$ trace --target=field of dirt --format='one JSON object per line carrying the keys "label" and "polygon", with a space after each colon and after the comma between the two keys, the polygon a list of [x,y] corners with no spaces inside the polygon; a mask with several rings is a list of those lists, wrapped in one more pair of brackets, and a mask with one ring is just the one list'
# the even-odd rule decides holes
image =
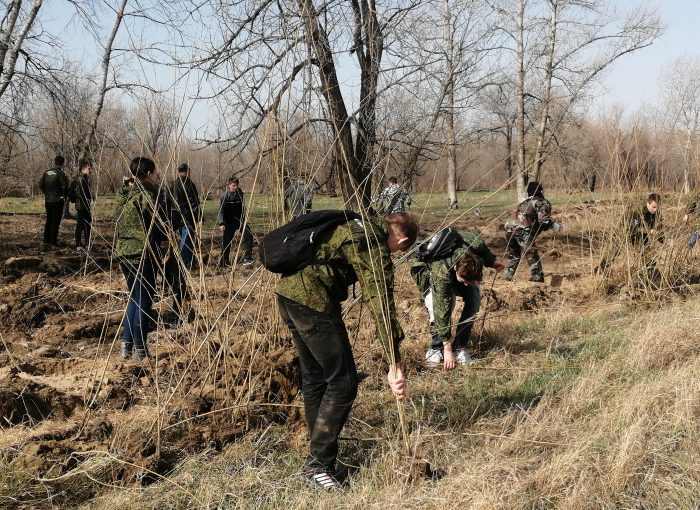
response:
{"label": "field of dirt", "polygon": [[[63,221],[61,235],[65,247],[43,251],[40,240],[44,221],[40,215],[0,215],[0,288],[0,448],[3,466],[24,476],[14,489],[6,481],[0,503],[21,505],[75,503],[88,500],[100,485],[86,483],[84,491],[76,494],[76,472],[104,484],[120,486],[149,485],[171,472],[180,461],[199,452],[216,452],[250,432],[269,423],[287,423],[303,439],[305,431],[301,420],[297,362],[286,331],[277,319],[272,298],[272,277],[260,267],[224,269],[204,265],[191,271],[192,321],[179,327],[171,327],[170,299],[165,288],[156,306],[159,312],[158,328],[148,336],[153,358],[145,362],[123,361],[118,356],[120,323],[126,302],[125,283],[117,265],[111,262],[109,246],[110,221],[98,221],[96,241],[87,257],[69,247],[74,221]],[[474,335],[485,340],[473,350],[477,356],[488,356],[488,329],[535,311],[591,306],[595,302],[625,298],[620,285],[605,284],[590,274],[602,232],[593,229],[585,233],[574,230],[559,234],[546,233],[539,244],[546,275],[546,284],[528,283],[526,267],[521,269],[512,283],[487,270],[482,287],[482,313]],[[423,347],[428,337],[428,325],[405,263],[397,268],[396,300],[409,352],[405,362],[409,372],[421,372]],[[379,357],[373,327],[367,314],[359,304],[348,311],[347,321],[362,373],[374,375]],[[453,224],[461,230],[479,230],[494,252],[503,257],[505,242],[500,226],[502,216],[465,214]],[[558,208],[559,219],[578,230],[607,207],[598,203]],[[440,225],[422,224],[427,231]]]}

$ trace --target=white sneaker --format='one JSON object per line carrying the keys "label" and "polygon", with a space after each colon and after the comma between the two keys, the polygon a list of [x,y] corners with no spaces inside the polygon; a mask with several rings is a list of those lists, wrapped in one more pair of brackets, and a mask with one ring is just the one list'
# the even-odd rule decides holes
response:
{"label": "white sneaker", "polygon": [[440,350],[431,348],[426,352],[425,357],[426,363],[431,364],[439,364],[443,363],[443,352]]}
{"label": "white sneaker", "polygon": [[302,473],[307,482],[313,486],[329,491],[343,491],[343,488],[339,481],[329,472],[324,470],[315,470]]}
{"label": "white sneaker", "polygon": [[475,362],[473,359],[468,353],[466,349],[458,349],[455,353],[456,363],[463,365],[469,365]]}
{"label": "white sneaker", "polygon": [[241,263],[242,266],[246,267],[250,266],[254,264],[254,261],[251,259],[244,259]]}

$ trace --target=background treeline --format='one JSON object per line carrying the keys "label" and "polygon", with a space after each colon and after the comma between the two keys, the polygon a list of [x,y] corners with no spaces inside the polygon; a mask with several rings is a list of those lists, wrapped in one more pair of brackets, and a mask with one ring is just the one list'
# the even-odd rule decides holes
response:
{"label": "background treeline", "polygon": [[[700,119],[700,63],[690,55],[669,63],[656,103],[635,112],[596,112],[593,97],[602,93],[600,79],[621,57],[654,43],[662,33],[662,20],[642,3],[625,12],[622,2],[610,0],[361,0],[318,2],[310,0],[213,2],[107,0],[59,1],[50,8],[43,2],[3,1],[0,44],[0,195],[36,195],[36,182],[58,152],[66,156],[70,172],[84,156],[95,160],[98,193],[117,191],[130,159],[139,153],[153,157],[168,178],[180,162],[188,162],[202,191],[219,189],[230,174],[240,177],[245,189],[268,193],[280,188],[286,175],[308,174],[319,191],[342,196],[352,207],[366,203],[381,185],[383,176],[395,175],[413,191],[445,192],[448,205],[456,206],[456,190],[513,187],[521,193],[528,177],[573,191],[588,189],[594,175],[598,187],[688,190],[697,184]],[[72,57],[68,43],[89,46],[82,57]],[[63,25],[54,19],[58,8],[70,13]]]}

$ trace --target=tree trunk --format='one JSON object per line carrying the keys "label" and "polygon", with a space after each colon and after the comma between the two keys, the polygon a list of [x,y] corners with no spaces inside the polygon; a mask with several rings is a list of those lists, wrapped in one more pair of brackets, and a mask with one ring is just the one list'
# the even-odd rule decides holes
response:
{"label": "tree trunk", "polygon": [[321,28],[318,17],[318,13],[311,0],[298,0],[308,39],[308,43],[312,46],[317,59],[322,87],[321,92],[325,99],[327,104],[335,142],[336,152],[342,167],[340,174],[341,194],[347,205],[352,208],[359,208],[360,202],[357,195],[358,183],[355,172],[359,165],[354,153],[352,132],[349,116],[341,92],[331,49],[326,32]]}
{"label": "tree trunk", "polygon": [[14,2],[10,9],[16,9],[16,12],[12,11],[8,12],[10,17],[15,16],[14,20],[10,19],[8,25],[8,33],[4,35],[3,39],[10,38],[11,48],[7,49],[3,49],[4,58],[0,64],[2,68],[0,75],[0,98],[5,93],[14,75],[16,63],[23,44],[29,33],[36,19],[38,12],[42,6],[43,0],[35,0],[24,22],[19,34],[12,34],[9,30],[10,27],[14,28],[17,15],[21,6],[21,2]]}
{"label": "tree trunk", "polygon": [[519,0],[519,9],[516,21],[517,41],[516,56],[518,68],[516,75],[517,114],[516,119],[517,149],[517,156],[518,174],[516,182],[516,188],[519,199],[522,200],[526,198],[526,188],[528,180],[528,174],[526,166],[525,139],[525,56],[524,33],[525,4],[527,0]]}
{"label": "tree trunk", "polygon": [[446,68],[445,77],[446,81],[445,86],[445,112],[447,156],[447,165],[446,188],[449,208],[454,209],[458,208],[458,203],[456,195],[456,174],[457,168],[456,147],[456,143],[454,115],[454,45],[452,29],[452,17],[449,4],[449,0],[444,0],[444,40],[446,60],[445,64]]}
{"label": "tree trunk", "polygon": [[542,164],[544,160],[544,153],[545,136],[549,114],[553,73],[554,54],[556,45],[558,14],[558,8],[559,0],[550,0],[551,10],[549,37],[547,45],[547,61],[545,69],[544,91],[540,108],[541,111],[537,133],[537,140],[533,163],[534,167],[533,172],[535,180],[539,181]]}

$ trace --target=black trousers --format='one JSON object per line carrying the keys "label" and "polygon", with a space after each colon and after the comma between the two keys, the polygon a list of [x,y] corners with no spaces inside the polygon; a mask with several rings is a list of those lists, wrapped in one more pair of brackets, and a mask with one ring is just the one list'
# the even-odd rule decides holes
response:
{"label": "black trousers", "polygon": [[[85,210],[81,209],[76,211],[77,213],[77,219],[75,233],[75,243],[76,247],[84,246],[87,247],[90,239],[92,218],[90,210]],[[83,235],[85,240],[84,244],[81,243]]]}
{"label": "black trousers", "polygon": [[63,213],[64,201],[62,200],[58,202],[45,203],[46,215],[46,220],[44,230],[43,243],[51,245],[58,245],[58,233]]}
{"label": "black trousers", "polygon": [[296,302],[278,295],[277,299],[281,316],[291,331],[293,342],[299,354],[302,378],[302,392],[304,400],[305,416],[310,436],[309,454],[305,464],[306,469],[334,469],[338,451],[338,437],[347,419],[357,393],[358,379],[356,368],[350,344],[345,326],[340,315],[329,315],[318,312]]}
{"label": "black trousers", "polygon": [[[234,237],[236,232],[240,229],[241,225],[238,221],[233,223],[224,223],[223,244],[223,248],[221,256],[220,264],[230,264],[230,252]],[[242,241],[244,253],[242,259],[247,260],[252,259],[253,235],[248,225],[247,224],[242,233],[243,238]]]}

